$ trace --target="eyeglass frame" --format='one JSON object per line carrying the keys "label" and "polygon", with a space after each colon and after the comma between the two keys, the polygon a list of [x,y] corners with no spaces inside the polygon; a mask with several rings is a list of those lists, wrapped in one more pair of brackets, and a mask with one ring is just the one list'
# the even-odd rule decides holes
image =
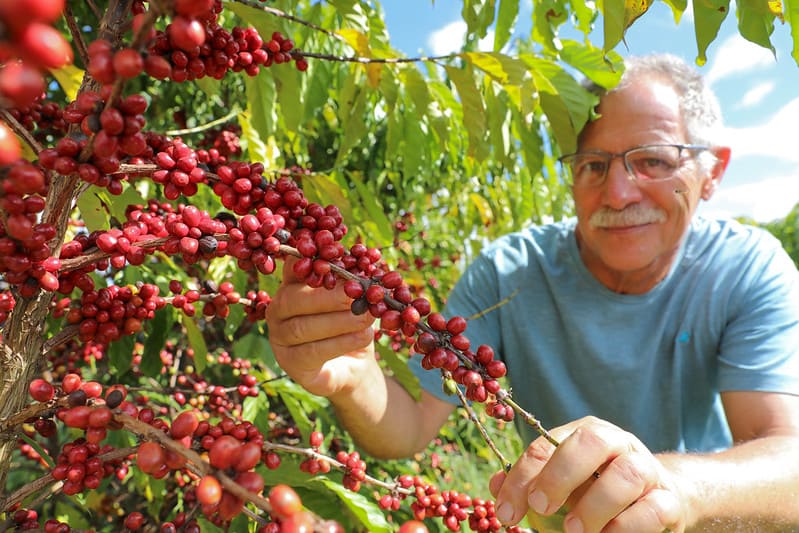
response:
{"label": "eyeglass frame", "polygon": [[[584,154],[602,156],[606,158],[606,165],[604,173],[601,180],[598,183],[587,186],[593,187],[600,186],[606,182],[612,161],[617,158],[621,158],[629,177],[637,182],[661,182],[669,179],[674,176],[656,179],[639,177],[627,159],[627,155],[631,152],[645,148],[660,147],[671,147],[678,148],[678,158],[681,163],[683,150],[693,150],[704,151],[711,150],[711,147],[703,145],[670,143],[657,143],[651,144],[639,145],[619,153],[612,153],[601,150],[590,150],[562,155],[557,159],[562,165],[572,167],[563,160]],[[569,171],[572,179],[568,180],[572,186],[576,186],[573,177],[573,172]],[[680,167],[681,165],[675,169],[675,173]]]}

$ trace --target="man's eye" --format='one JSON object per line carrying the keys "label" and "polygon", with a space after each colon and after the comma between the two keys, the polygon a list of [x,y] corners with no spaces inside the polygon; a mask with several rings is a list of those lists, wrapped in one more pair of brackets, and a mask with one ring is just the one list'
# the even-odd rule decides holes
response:
{"label": "man's eye", "polygon": [[605,161],[601,160],[591,160],[589,161],[585,161],[581,164],[579,169],[581,173],[588,173],[595,174],[604,172],[607,165]]}

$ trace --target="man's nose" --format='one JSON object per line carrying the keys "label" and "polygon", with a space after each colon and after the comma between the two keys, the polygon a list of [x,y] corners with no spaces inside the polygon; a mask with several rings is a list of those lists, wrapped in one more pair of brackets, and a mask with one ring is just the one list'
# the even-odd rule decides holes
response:
{"label": "man's nose", "polygon": [[628,205],[641,200],[641,191],[639,185],[635,176],[627,167],[622,156],[617,155],[610,160],[605,181],[603,185],[604,190],[603,193],[606,205],[616,209],[622,209]]}

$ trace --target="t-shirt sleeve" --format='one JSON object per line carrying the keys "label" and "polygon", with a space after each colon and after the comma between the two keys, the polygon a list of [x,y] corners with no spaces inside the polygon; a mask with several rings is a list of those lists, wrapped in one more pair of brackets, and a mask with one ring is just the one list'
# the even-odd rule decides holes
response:
{"label": "t-shirt sleeve", "polygon": [[775,238],[765,235],[755,253],[754,258],[746,267],[738,292],[741,296],[736,305],[722,336],[719,354],[719,367],[718,382],[720,391],[744,390],[788,393],[799,395],[799,273],[791,259]]}
{"label": "t-shirt sleeve", "polygon": [[[494,308],[499,302],[496,271],[492,258],[482,253],[465,271],[452,290],[442,314],[448,318],[455,316],[462,316],[468,319],[467,328],[464,333],[471,343],[471,347],[473,351],[481,344],[486,344],[499,351],[499,327],[496,313],[492,313],[490,309]],[[422,354],[414,354],[409,361],[409,367],[420,381],[421,387],[441,400],[457,405],[461,405],[457,395],[449,395],[443,391],[441,375],[439,369],[427,370],[421,367]]]}

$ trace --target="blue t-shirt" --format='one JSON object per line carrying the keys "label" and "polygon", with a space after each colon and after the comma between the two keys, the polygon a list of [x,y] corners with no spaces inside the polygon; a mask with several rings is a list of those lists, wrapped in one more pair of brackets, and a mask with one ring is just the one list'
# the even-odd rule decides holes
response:
{"label": "blue t-shirt", "polygon": [[[509,388],[515,400],[550,428],[590,414],[605,419],[638,436],[653,451],[712,451],[730,446],[731,438],[718,392],[735,390],[768,391],[799,394],[799,273],[777,239],[763,230],[734,222],[695,218],[669,275],[655,287],[643,295],[618,294],[605,287],[589,272],[581,261],[574,234],[575,220],[530,228],[501,238],[485,248],[456,284],[444,314],[471,317],[509,298],[507,302],[469,322],[466,333],[474,349],[480,344],[490,344],[508,367]],[[425,389],[448,402],[459,403],[456,397],[442,393],[440,372],[422,370],[416,355],[410,363]],[[519,431],[527,442],[538,435],[517,417]]]}

